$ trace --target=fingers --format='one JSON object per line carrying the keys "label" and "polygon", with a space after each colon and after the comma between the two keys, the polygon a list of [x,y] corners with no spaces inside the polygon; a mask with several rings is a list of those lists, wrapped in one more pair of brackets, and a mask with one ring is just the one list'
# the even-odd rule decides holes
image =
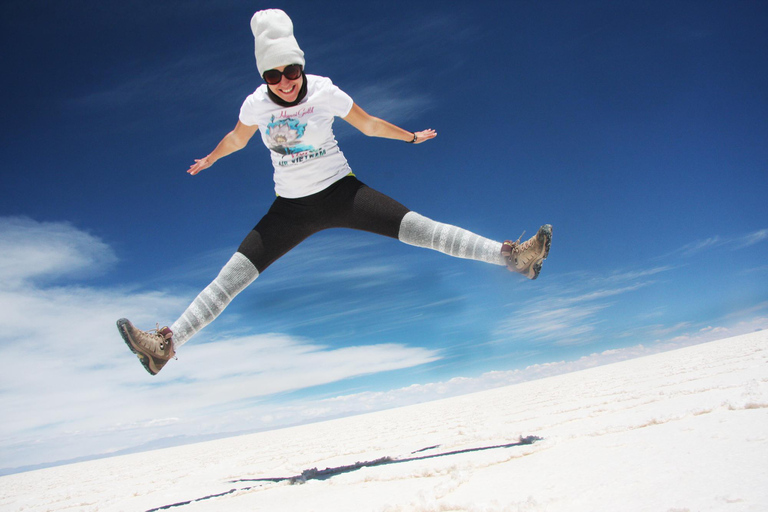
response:
{"label": "fingers", "polygon": [[196,175],[202,170],[206,168],[211,167],[206,157],[202,159],[195,159],[195,163],[186,172],[191,175]]}
{"label": "fingers", "polygon": [[438,135],[435,130],[430,128],[431,129],[424,130],[416,133],[417,137],[416,143],[421,143],[434,138]]}

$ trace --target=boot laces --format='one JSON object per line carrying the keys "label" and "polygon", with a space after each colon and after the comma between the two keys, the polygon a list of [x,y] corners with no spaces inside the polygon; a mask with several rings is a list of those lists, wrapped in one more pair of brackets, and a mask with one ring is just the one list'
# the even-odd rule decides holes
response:
{"label": "boot laces", "polygon": [[507,256],[517,269],[522,268],[526,268],[534,258],[534,254],[532,253],[526,254],[527,251],[532,248],[537,241],[537,237],[533,237],[525,242],[521,242],[522,237],[526,234],[524,230],[523,232],[517,240],[513,242],[505,242],[505,245],[509,247],[509,251]]}
{"label": "boot laces", "polygon": [[521,238],[525,235],[526,231],[524,230],[517,240],[513,242],[506,241],[504,245],[509,246],[509,254],[519,254],[527,249],[532,245],[533,241],[532,239],[521,243]]}
{"label": "boot laces", "polygon": [[161,328],[157,322],[155,328],[144,332],[150,336],[157,338],[159,345],[160,350],[164,350],[167,343],[172,342],[170,336],[161,332],[167,328],[165,327]]}
{"label": "boot laces", "polygon": [[536,237],[531,238],[525,242],[521,243],[520,241],[525,233],[525,230],[517,240],[514,244],[513,250],[518,254],[522,253],[531,247],[536,241]]}
{"label": "boot laces", "polygon": [[156,334],[160,336],[164,339],[168,339],[171,337],[167,334],[163,334],[162,330],[169,329],[166,327],[160,328],[159,323],[156,323],[156,328],[151,330],[150,332],[154,332]]}
{"label": "boot laces", "polygon": [[[174,352],[173,359],[178,360],[178,358],[175,353],[175,349],[173,346],[173,340],[172,338],[173,334],[167,326],[160,328],[159,323],[156,323],[156,328],[153,330],[156,335],[160,337],[160,348],[164,349],[166,344],[170,344],[173,351]],[[168,331],[167,333],[163,334],[164,329]]]}

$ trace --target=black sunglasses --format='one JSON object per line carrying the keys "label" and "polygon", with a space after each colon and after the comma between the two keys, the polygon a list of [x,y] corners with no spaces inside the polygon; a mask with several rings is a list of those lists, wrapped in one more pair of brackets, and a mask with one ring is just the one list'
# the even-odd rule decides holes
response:
{"label": "black sunglasses", "polygon": [[287,66],[286,66],[282,72],[275,69],[266,70],[263,74],[263,78],[268,85],[275,85],[279,84],[284,76],[289,80],[296,80],[302,75],[302,66],[298,64],[292,64]]}

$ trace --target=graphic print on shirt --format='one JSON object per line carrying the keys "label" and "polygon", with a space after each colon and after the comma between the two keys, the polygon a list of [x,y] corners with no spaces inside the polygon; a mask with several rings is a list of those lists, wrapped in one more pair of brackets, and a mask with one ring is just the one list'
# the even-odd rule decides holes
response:
{"label": "graphic print on shirt", "polygon": [[276,120],[274,114],[270,122],[267,126],[266,134],[270,142],[269,146],[271,150],[283,155],[292,155],[306,151],[315,151],[314,147],[310,145],[304,145],[300,139],[303,137],[307,124],[301,122],[295,118],[283,118]]}

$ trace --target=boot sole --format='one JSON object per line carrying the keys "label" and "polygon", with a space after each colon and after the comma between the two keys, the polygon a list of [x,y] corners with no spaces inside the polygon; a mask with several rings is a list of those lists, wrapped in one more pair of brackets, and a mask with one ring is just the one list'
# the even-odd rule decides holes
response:
{"label": "boot sole", "polygon": [[133,341],[126,329],[125,326],[130,323],[127,319],[122,318],[117,321],[117,327],[124,341],[130,350],[136,355],[147,372],[154,376],[159,372],[159,370],[155,371],[151,368],[151,361],[149,356],[141,352],[135,348]]}
{"label": "boot sole", "polygon": [[546,259],[548,256],[551,247],[551,243],[552,239],[553,229],[552,225],[547,224],[540,228],[539,233],[543,233],[546,238],[545,243],[545,249],[543,254],[542,259]]}
{"label": "boot sole", "polygon": [[533,276],[529,279],[534,280],[539,276],[542,268],[543,262],[548,256],[551,247],[552,235],[553,230],[552,225],[547,224],[541,227],[537,234],[538,237],[544,236],[545,237],[543,254],[539,260],[532,266]]}

